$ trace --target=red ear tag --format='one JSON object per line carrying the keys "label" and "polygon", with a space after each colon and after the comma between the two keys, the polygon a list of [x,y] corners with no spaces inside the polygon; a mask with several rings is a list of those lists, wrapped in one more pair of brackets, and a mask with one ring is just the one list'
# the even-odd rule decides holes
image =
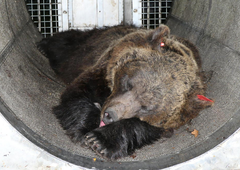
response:
{"label": "red ear tag", "polygon": [[199,99],[204,101],[215,102],[202,95],[197,95],[198,99]]}
{"label": "red ear tag", "polygon": [[162,41],[160,44],[161,47],[164,47],[165,45]]}

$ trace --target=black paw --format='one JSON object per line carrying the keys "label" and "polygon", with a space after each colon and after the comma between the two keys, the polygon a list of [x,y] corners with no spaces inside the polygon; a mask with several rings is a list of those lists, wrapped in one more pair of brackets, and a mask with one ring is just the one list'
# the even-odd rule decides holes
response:
{"label": "black paw", "polygon": [[92,150],[93,150],[99,155],[102,157],[107,158],[108,156],[106,148],[103,144],[104,143],[100,141],[94,133],[90,132],[91,133],[86,134],[85,139],[85,145],[89,146]]}
{"label": "black paw", "polygon": [[115,160],[124,157],[128,155],[126,149],[126,148],[119,146],[121,145],[117,142],[115,137],[113,135],[112,139],[111,137],[106,137],[101,131],[102,128],[99,128],[95,130],[86,134],[85,137],[85,145],[92,149],[92,150],[96,152],[99,156],[109,160]]}
{"label": "black paw", "polygon": [[66,133],[74,143],[81,142],[84,138],[85,134],[99,127],[100,121],[99,119],[100,115],[100,111],[94,104],[87,101],[83,99],[79,99],[77,100],[73,100],[59,105],[53,108],[53,112],[54,114],[58,119],[61,125],[66,132]]}

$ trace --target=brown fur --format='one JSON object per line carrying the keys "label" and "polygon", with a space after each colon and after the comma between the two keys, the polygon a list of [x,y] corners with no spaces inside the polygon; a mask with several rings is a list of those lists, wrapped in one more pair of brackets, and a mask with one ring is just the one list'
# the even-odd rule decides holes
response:
{"label": "brown fur", "polygon": [[[107,74],[106,78],[112,91],[111,95],[105,103],[102,110],[102,117],[104,116],[105,110],[109,107],[113,108],[118,113],[118,120],[133,117],[138,117],[142,120],[147,122],[152,125],[159,127],[163,127],[166,129],[179,127],[198,115],[199,111],[204,108],[212,105],[212,102],[204,102],[197,99],[195,95],[199,94],[204,95],[205,91],[205,86],[202,80],[202,76],[200,71],[201,63],[198,51],[193,44],[186,40],[169,35],[170,32],[168,27],[162,25],[161,27],[153,31],[145,30],[140,30],[129,34],[117,42],[111,50],[111,58],[109,58],[107,65]],[[121,83],[120,81],[124,75],[128,75],[134,87],[131,91],[132,94],[125,94],[121,97],[119,90]],[[164,42],[166,46],[160,47],[160,42]],[[143,109],[142,107],[147,107]]]}

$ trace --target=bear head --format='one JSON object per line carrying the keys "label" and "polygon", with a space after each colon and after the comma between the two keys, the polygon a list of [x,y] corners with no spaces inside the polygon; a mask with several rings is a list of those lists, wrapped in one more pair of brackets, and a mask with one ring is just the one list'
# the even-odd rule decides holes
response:
{"label": "bear head", "polygon": [[175,117],[179,118],[178,114],[187,101],[186,97],[192,86],[197,84],[200,88],[203,86],[200,77],[196,74],[199,70],[199,68],[192,50],[185,45],[184,40],[171,35],[168,27],[164,25],[162,25],[154,30],[146,30],[140,29],[137,31],[129,34],[114,43],[108,53],[107,74],[106,78],[109,83],[109,87],[111,90],[111,94],[102,107],[101,118],[104,123],[107,124],[123,119],[137,117],[144,121],[156,126],[163,126],[168,121],[169,117]]}

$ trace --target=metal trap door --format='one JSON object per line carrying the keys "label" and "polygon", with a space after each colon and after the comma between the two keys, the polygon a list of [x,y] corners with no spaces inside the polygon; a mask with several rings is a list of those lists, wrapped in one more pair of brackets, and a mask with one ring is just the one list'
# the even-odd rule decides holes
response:
{"label": "metal trap door", "polygon": [[39,32],[41,32],[44,37],[51,36],[56,32],[71,29],[82,29],[80,30],[91,29],[97,27],[110,26],[122,24],[133,24],[133,25],[146,27],[148,29],[154,28],[158,27],[160,23],[165,23],[166,21],[172,5],[172,0],[26,0],[27,8],[35,25],[38,27]]}

